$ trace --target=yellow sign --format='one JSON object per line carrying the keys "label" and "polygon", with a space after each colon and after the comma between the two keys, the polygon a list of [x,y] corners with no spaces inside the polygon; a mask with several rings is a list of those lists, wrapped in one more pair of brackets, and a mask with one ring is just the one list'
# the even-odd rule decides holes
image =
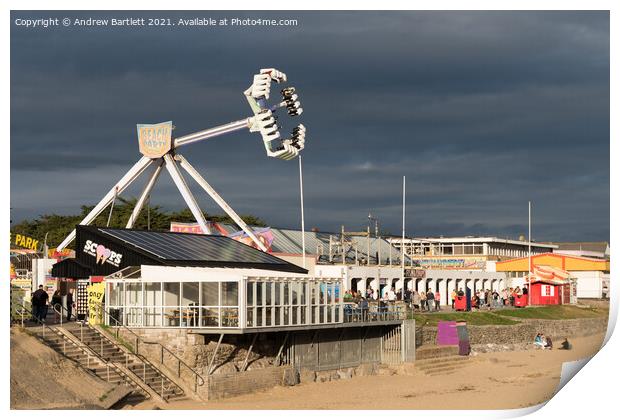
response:
{"label": "yellow sign", "polygon": [[155,124],[137,124],[139,147],[140,152],[145,156],[151,158],[159,158],[165,155],[171,148],[172,121]]}
{"label": "yellow sign", "polygon": [[101,324],[103,321],[103,315],[102,304],[104,295],[105,287],[105,282],[96,283],[87,287],[88,309],[88,323],[91,325]]}
{"label": "yellow sign", "polygon": [[34,239],[21,234],[15,234],[14,243],[16,246],[29,249],[36,251],[38,247],[39,243],[39,240]]}
{"label": "yellow sign", "polygon": [[58,252],[56,248],[52,248],[48,250],[48,258],[56,258],[69,257],[73,255],[74,255],[74,251],[68,248],[65,248]]}

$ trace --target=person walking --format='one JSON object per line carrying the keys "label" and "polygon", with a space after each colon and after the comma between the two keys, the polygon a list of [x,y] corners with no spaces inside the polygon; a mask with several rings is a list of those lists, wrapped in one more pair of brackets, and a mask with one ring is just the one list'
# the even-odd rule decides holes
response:
{"label": "person walking", "polygon": [[434,295],[435,309],[435,311],[440,311],[440,298],[441,296],[439,291],[436,291]]}
{"label": "person walking", "polygon": [[415,311],[420,311],[420,306],[421,300],[420,295],[417,291],[413,291],[412,294],[412,302],[414,310]]}
{"label": "person walking", "polygon": [[74,305],[73,296],[73,289],[69,289],[69,290],[66,296],[67,314],[67,322],[71,321],[72,311]]}
{"label": "person walking", "polygon": [[45,321],[49,310],[50,301],[49,294],[49,287],[45,285],[44,290],[46,295],[45,296],[45,302],[44,309],[42,309],[42,315],[43,321]]}
{"label": "person walking", "polygon": [[51,303],[52,308],[54,311],[54,318],[56,323],[60,322],[60,318],[62,317],[62,298],[60,293],[60,289],[56,289],[52,296]]}
{"label": "person walking", "polygon": [[457,293],[456,289],[453,289],[450,296],[451,300],[452,308],[453,310],[455,307],[455,303],[457,295]]}
{"label": "person walking", "polygon": [[47,293],[44,289],[43,285],[39,285],[38,290],[33,293],[31,303],[32,301],[33,313],[35,319],[44,323],[47,311],[47,306],[49,299],[49,297]]}
{"label": "person walking", "polygon": [[361,312],[362,320],[364,322],[368,320],[368,316],[369,308],[368,301],[362,297],[360,301],[359,306]]}
{"label": "person walking", "polygon": [[421,290],[420,295],[420,302],[421,312],[424,312],[426,309],[427,311],[427,296],[425,292]]}
{"label": "person walking", "polygon": [[427,293],[426,297],[427,299],[427,305],[429,312],[433,312],[434,310],[435,305],[434,300],[435,300],[434,293],[430,289]]}

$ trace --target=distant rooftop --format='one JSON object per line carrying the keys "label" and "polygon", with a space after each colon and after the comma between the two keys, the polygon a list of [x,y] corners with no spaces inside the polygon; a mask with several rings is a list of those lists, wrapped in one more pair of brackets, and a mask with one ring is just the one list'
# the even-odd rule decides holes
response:
{"label": "distant rooftop", "polygon": [[[519,240],[504,238],[484,236],[486,237],[466,236],[461,237],[427,237],[405,238],[406,242],[423,243],[427,242],[432,243],[501,243],[521,245],[527,246],[529,244],[527,240]],[[558,248],[557,245],[549,243],[531,242],[531,246],[542,247],[552,249]],[[393,238],[392,242],[400,242],[400,238]]]}
{"label": "distant rooftop", "polygon": [[556,242],[554,243],[560,251],[564,250],[569,251],[586,251],[604,254],[609,254],[610,251],[608,242],[602,241],[600,242]]}

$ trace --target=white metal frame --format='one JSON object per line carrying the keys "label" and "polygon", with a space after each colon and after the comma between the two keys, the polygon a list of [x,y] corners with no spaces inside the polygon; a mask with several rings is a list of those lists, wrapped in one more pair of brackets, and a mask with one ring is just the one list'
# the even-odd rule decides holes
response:
{"label": "white metal frame", "polygon": [[[286,160],[290,160],[298,156],[305,144],[305,136],[306,128],[300,123],[292,132],[289,138],[281,138],[274,114],[281,108],[285,108],[290,116],[300,116],[303,110],[294,89],[289,87],[282,90],[282,101],[273,106],[267,104],[270,95],[272,82],[281,83],[288,79],[285,74],[273,68],[259,70],[259,74],[255,75],[253,83],[244,93],[253,112],[254,116],[187,135],[172,140],[172,147],[163,157],[154,159],[144,156],[115,184],[95,207],[79,224],[89,225],[133,182],[151,165],[157,165],[143,190],[125,228],[133,227],[163,168],[165,167],[204,233],[211,234],[211,230],[198,204],[179,169],[177,162],[205,191],[242,229],[262,251],[267,251],[266,247],[258,238],[251,229],[213,188],[183,156],[176,154],[176,148],[226,134],[246,129],[252,132],[260,132],[268,156]],[[75,228],[56,249],[60,251],[76,238]]]}

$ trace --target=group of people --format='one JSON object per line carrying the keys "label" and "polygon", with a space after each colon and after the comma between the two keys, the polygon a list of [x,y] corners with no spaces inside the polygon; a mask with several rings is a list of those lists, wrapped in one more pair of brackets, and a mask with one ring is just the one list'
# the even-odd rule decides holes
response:
{"label": "group of people", "polygon": [[[538,348],[552,350],[553,348],[553,344],[552,340],[550,336],[546,336],[541,333],[537,333],[537,334],[534,340],[534,345]],[[572,345],[566,337],[559,348],[562,350],[572,350]]]}
{"label": "group of people", "polygon": [[343,296],[345,302],[352,302],[359,303],[363,299],[367,301],[370,300],[377,301],[392,302],[404,300],[400,291],[396,291],[394,287],[387,289],[387,287],[383,289],[383,296],[379,297],[379,292],[369,287],[365,292],[360,291],[346,290]]}
{"label": "group of people", "polygon": [[[518,297],[529,294],[526,285],[522,289],[518,286],[515,288],[505,288],[500,291],[487,289],[477,291],[471,295],[471,299],[470,303],[473,310],[489,309],[501,308],[507,306],[514,306],[515,300]],[[457,292],[455,288],[451,293],[452,308],[454,309],[457,297],[466,295],[460,287]]]}
{"label": "group of people", "polygon": [[410,291],[411,298],[411,304],[413,308],[413,311],[427,312],[440,311],[440,300],[441,298],[439,290],[434,292],[430,289],[425,292],[423,291],[418,292],[416,291]]}
{"label": "group of people", "polygon": [[546,336],[541,333],[538,333],[535,338],[534,340],[534,344],[538,347],[551,350],[553,348],[553,344],[552,340],[550,336]]}
{"label": "group of people", "polygon": [[[49,291],[48,287],[44,287],[43,285],[39,285],[38,289],[31,294],[32,314],[34,319],[44,323],[46,320],[50,305],[55,309],[54,314],[57,323],[62,315],[63,301],[60,289],[56,290],[50,299],[48,291]],[[72,311],[74,306],[73,295],[73,290],[69,290],[66,295],[66,305],[67,321],[71,321]]]}

